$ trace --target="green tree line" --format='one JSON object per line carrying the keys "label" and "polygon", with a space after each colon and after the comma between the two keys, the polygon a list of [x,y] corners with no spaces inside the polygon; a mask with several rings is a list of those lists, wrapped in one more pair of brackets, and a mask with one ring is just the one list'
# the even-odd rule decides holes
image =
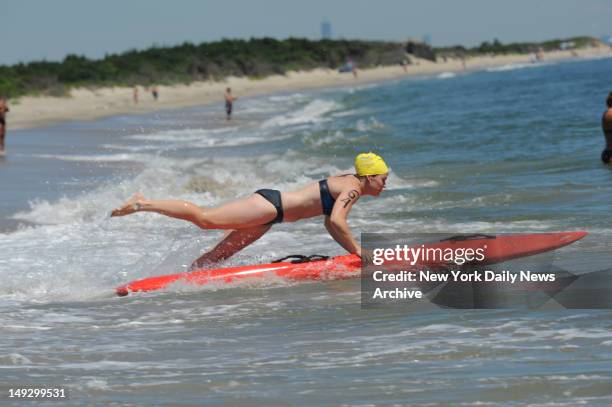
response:
{"label": "green tree line", "polygon": [[347,40],[328,40],[314,41],[296,38],[281,40],[268,38],[245,40],[224,40],[196,45],[188,43],[172,47],[153,47],[145,50],[105,56],[97,61],[76,55],[69,55],[61,62],[32,62],[0,67],[0,93],[8,97],[14,97],[26,94],[40,94],[63,95],[72,87],[123,86],[184,83],[200,80],[217,80],[229,76],[244,76],[259,78],[275,74],[283,74],[291,70],[308,70],[320,67],[337,68],[345,63],[349,57],[357,62],[360,67],[394,64],[400,62],[403,52],[401,43]]}
{"label": "green tree line", "polygon": [[[228,76],[247,76],[253,78],[260,78],[293,70],[308,70],[321,67],[337,69],[351,59],[361,68],[396,64],[405,59],[405,44],[394,42],[351,40],[323,40],[315,41],[298,38],[279,40],[271,38],[253,38],[248,40],[228,39],[196,45],[187,42],[181,45],[170,47],[153,47],[140,51],[134,50],[119,54],[108,55],[95,61],[79,55],[69,55],[61,62],[39,61],[0,67],[0,95],[12,98],[27,94],[65,95],[71,87],[130,86],[139,85],[186,83],[201,80],[218,80]],[[479,47],[467,49],[460,46],[435,49],[446,54],[471,54],[487,52],[501,53],[516,52],[531,52],[537,47],[547,50],[560,44],[563,40],[556,40],[538,44],[532,43],[502,45],[497,40],[492,43],[485,42]],[[581,37],[572,40],[581,45],[596,41],[591,38]]]}
{"label": "green tree line", "polygon": [[533,53],[541,51],[552,51],[560,49],[562,44],[566,44],[571,48],[580,48],[601,45],[601,41],[595,38],[582,36],[584,37],[576,37],[565,39],[555,39],[542,42],[522,42],[503,44],[496,38],[492,42],[484,41],[478,46],[471,48],[466,48],[462,46],[445,47],[436,49],[437,53],[444,55],[453,55],[476,56],[486,54],[524,54]]}

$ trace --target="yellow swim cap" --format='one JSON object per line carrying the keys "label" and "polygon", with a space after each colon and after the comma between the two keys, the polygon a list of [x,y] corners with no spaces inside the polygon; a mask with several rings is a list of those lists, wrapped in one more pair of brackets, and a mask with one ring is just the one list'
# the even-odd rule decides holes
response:
{"label": "yellow swim cap", "polygon": [[388,168],[383,159],[379,156],[375,154],[370,152],[371,153],[362,153],[356,156],[355,161],[355,166],[356,172],[358,176],[375,175],[385,174],[389,172]]}

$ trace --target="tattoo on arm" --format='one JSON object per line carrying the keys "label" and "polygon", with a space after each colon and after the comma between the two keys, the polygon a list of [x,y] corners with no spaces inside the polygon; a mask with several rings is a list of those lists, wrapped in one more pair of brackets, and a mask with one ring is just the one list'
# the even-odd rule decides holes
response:
{"label": "tattoo on arm", "polygon": [[352,202],[356,201],[359,197],[360,195],[358,191],[353,189],[348,193],[348,197],[341,200],[344,204],[343,207],[345,208]]}

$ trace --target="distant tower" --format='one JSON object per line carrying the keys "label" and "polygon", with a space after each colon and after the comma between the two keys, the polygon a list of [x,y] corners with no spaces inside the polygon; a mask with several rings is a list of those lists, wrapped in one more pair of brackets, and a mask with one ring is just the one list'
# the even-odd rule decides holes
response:
{"label": "distant tower", "polygon": [[321,23],[321,35],[322,39],[331,39],[332,35],[332,31],[331,24],[329,21],[325,20]]}

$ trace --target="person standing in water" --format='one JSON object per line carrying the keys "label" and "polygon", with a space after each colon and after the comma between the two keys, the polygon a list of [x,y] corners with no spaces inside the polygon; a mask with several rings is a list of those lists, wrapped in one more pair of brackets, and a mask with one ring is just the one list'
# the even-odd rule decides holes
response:
{"label": "person standing in water", "polygon": [[203,229],[223,229],[228,230],[220,243],[193,262],[192,267],[201,267],[225,260],[263,236],[274,224],[284,222],[293,222],[303,219],[324,215],[324,224],[331,237],[348,252],[362,256],[362,248],[351,232],[346,220],[354,204],[364,195],[379,196],[386,184],[389,170],[383,159],[374,153],[362,153],[355,157],[355,173],[333,176],[307,185],[295,191],[285,192],[269,189],[261,189],[246,197],[212,208],[204,208],[187,201],[175,200],[150,200],[137,193],[120,207],[112,211],[111,217],[123,216],[138,212],[154,212],[167,216],[188,221]]}
{"label": "person standing in water", "polygon": [[608,95],[606,102],[607,106],[607,110],[603,112],[602,121],[602,128],[604,135],[606,143],[606,148],[602,151],[601,155],[601,159],[605,164],[609,164],[612,157],[612,91]]}
{"label": "person standing in water", "polygon": [[0,156],[5,155],[5,144],[6,122],[6,113],[10,110],[7,103],[6,99],[4,97],[0,97]]}
{"label": "person standing in water", "polygon": [[231,118],[233,107],[233,102],[238,99],[238,98],[232,95],[231,92],[231,88],[227,86],[224,96],[225,100],[226,120],[227,121],[231,120]]}

